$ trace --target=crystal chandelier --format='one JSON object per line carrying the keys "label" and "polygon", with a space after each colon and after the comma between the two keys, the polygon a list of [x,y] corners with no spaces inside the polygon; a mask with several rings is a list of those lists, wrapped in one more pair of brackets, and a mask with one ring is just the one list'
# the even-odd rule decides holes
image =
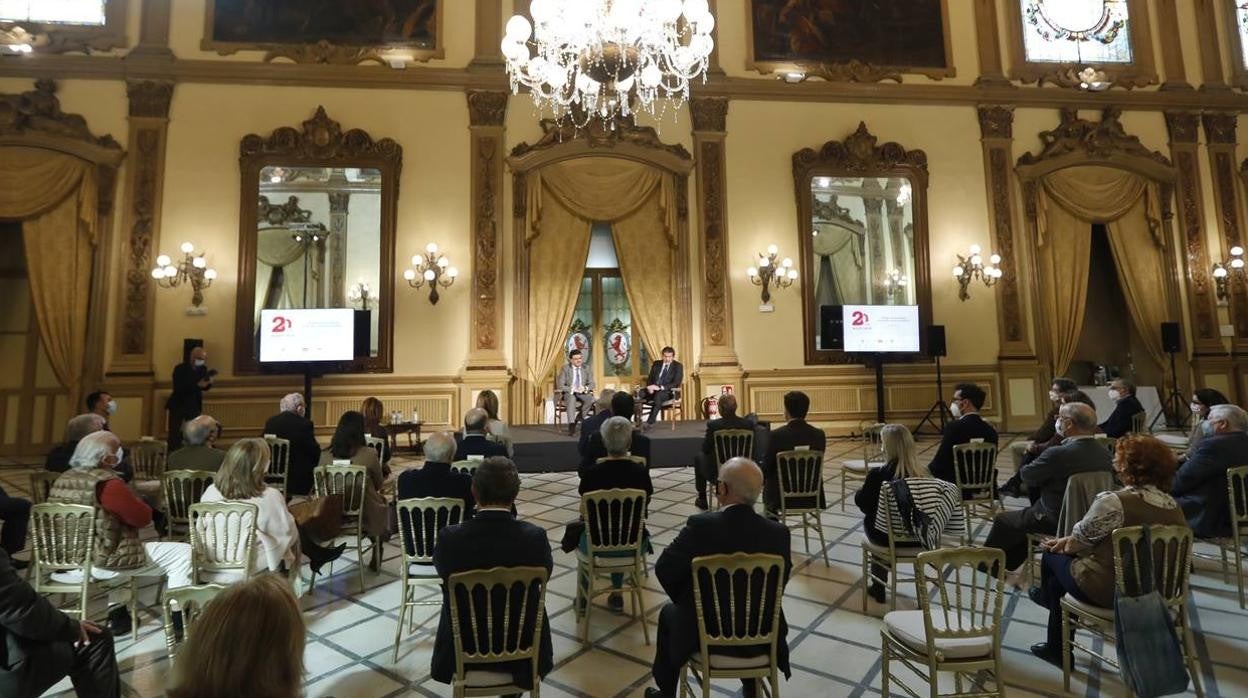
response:
{"label": "crystal chandelier", "polygon": [[688,98],[690,81],[705,74],[713,44],[711,33],[715,22],[705,0],[533,0],[529,10],[534,23],[521,14],[509,19],[502,45],[513,94],[523,86],[529,89],[537,108],[554,113],[556,120],[584,127],[594,117],[613,124],[616,116],[629,117],[639,109],[654,115],[657,104],[670,100],[678,104]]}

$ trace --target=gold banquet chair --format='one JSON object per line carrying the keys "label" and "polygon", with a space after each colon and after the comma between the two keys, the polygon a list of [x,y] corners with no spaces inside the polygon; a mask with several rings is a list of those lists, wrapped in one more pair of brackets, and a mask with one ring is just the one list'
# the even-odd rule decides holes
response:
{"label": "gold banquet chair", "polygon": [[[532,698],[539,698],[541,681],[539,662],[548,574],[544,567],[496,567],[462,572],[451,575],[447,582],[456,668],[452,683],[453,697],[460,698],[471,696],[504,696],[523,693],[524,689],[514,685],[512,675],[481,667],[502,662],[528,662],[532,670]],[[495,619],[495,609],[500,610],[499,619]],[[500,618],[502,628],[495,627]]]}
{"label": "gold banquet chair", "polygon": [[975,517],[992,523],[997,512],[1003,509],[996,487],[996,463],[997,447],[993,443],[966,443],[953,446],[955,482],[962,494],[962,502],[965,518],[965,539],[968,546],[974,543],[974,536],[972,522]]}
{"label": "gold banquet chair", "polygon": [[[163,623],[167,653],[171,662],[175,660],[177,652],[189,637],[193,627],[205,605],[226,587],[218,584],[204,584],[164,590],[162,603]],[[174,613],[181,613],[182,632],[178,634],[174,619]]]}
{"label": "gold banquet chair", "polygon": [[[698,626],[699,649],[682,668],[679,682],[681,698],[695,695],[688,683],[688,675],[691,671],[705,698],[711,697],[711,680],[756,678],[764,695],[778,696],[778,657],[779,623],[783,597],[785,567],[783,558],[779,555],[734,553],[696,557],[692,561],[692,581],[695,609],[706,609],[695,614]],[[742,657],[723,653],[726,648],[753,647],[762,651],[756,656]]]}
{"label": "gold banquet chair", "polygon": [[419,587],[424,586],[437,590],[441,589],[441,580],[433,565],[433,554],[438,535],[443,528],[461,523],[465,509],[465,502],[457,498],[428,497],[399,500],[396,505],[402,561],[401,586],[401,598],[392,661],[397,662],[399,644],[402,638],[404,620],[411,608],[409,633],[414,632],[416,605],[442,605],[441,596],[429,601],[416,601],[416,593]]}
{"label": "gold banquet chair", "polygon": [[589,645],[589,622],[593,598],[599,595],[616,591],[611,585],[595,588],[595,580],[614,573],[623,575],[624,579],[620,592],[631,592],[633,614],[641,623],[646,645],[650,643],[642,592],[641,579],[645,572],[644,539],[646,516],[646,492],[638,489],[612,489],[590,492],[582,495],[580,507],[582,519],[585,525],[586,551],[577,550],[577,591],[573,610],[579,617],[579,627],[582,643]]}
{"label": "gold banquet chair", "polygon": [[174,470],[165,472],[163,484],[166,514],[168,522],[168,538],[175,540],[189,540],[190,514],[190,507],[200,502],[204,491],[214,482],[215,474],[210,471],[188,470]]}
{"label": "gold banquet chair", "polygon": [[[738,457],[753,458],[754,431],[746,429],[725,429],[714,432],[713,442],[716,473],[716,477],[707,479],[708,490],[707,494],[708,502],[713,500],[714,486],[717,481],[719,468],[731,458]],[[716,502],[715,507],[719,508]]]}
{"label": "gold banquet chair", "polygon": [[[1004,552],[996,549],[964,547],[921,552],[915,562],[919,610],[890,611],[884,617],[881,630],[882,648],[881,693],[890,696],[890,681],[896,681],[908,695],[920,695],[893,675],[892,662],[896,660],[928,682],[930,696],[1005,696],[1004,679],[1001,669],[1001,619],[1004,596]],[[938,672],[954,672],[956,694],[942,694],[938,692]],[[978,690],[963,691],[963,678],[968,677]],[[985,678],[990,675],[996,690],[986,688]],[[997,570],[991,575],[978,572],[980,567]]]}
{"label": "gold banquet chair", "polygon": [[[1193,537],[1191,529],[1184,525],[1154,525],[1149,527],[1154,570],[1142,569],[1140,551],[1144,549],[1143,525],[1116,529],[1112,534],[1116,590],[1119,595],[1133,595],[1139,593],[1143,574],[1153,577],[1153,588],[1158,591],[1175,619],[1175,628],[1197,696],[1204,696],[1193,646],[1187,606]],[[1100,607],[1079,601],[1068,594],[1061,599],[1062,626],[1063,688],[1070,693],[1070,679],[1073,672],[1073,651],[1077,649],[1119,670],[1119,666],[1115,658],[1099,653],[1092,647],[1079,644],[1074,634],[1078,630],[1084,630],[1100,637],[1103,646],[1113,644],[1115,640],[1114,609]]]}
{"label": "gold banquet chair", "polygon": [[190,508],[190,541],[192,549],[192,584],[211,583],[229,584],[245,580],[252,574],[258,512],[257,505],[246,502],[193,503]]}
{"label": "gold banquet chair", "polygon": [[863,427],[863,457],[861,462],[852,459],[843,461],[839,476],[841,488],[841,510],[844,512],[848,489],[850,483],[864,483],[872,463],[885,463],[882,440],[882,430],[885,423],[874,423]]}
{"label": "gold banquet chair", "polygon": [[[315,490],[318,498],[338,493],[342,499],[342,527],[334,540],[324,542],[331,546],[339,537],[346,536],[354,537],[357,556],[361,593],[365,588],[363,549],[364,534],[363,529],[363,510],[365,503],[365,488],[367,484],[367,470],[365,466],[357,465],[321,465],[314,470]],[[332,577],[332,561],[329,568]]]}
{"label": "gold banquet chair", "polygon": [[136,489],[145,489],[139,485],[152,482],[159,483],[162,479],[166,469],[168,447],[166,441],[145,438],[127,445],[127,449],[133,469],[133,479],[135,483]]}
{"label": "gold banquet chair", "polygon": [[459,472],[472,476],[483,459],[467,459],[465,460],[454,461],[451,465],[452,471]]}
{"label": "gold banquet chair", "polygon": [[884,500],[881,504],[887,528],[887,545],[880,545],[872,542],[864,532],[861,539],[863,584],[862,601],[862,613],[866,615],[868,607],[868,589],[872,581],[885,582],[874,575],[871,570],[874,565],[887,565],[889,569],[888,581],[890,610],[896,609],[896,593],[900,564],[915,564],[918,554],[923,552],[920,540],[906,531],[903,522],[894,520],[892,512],[896,507],[895,495],[892,488],[886,485],[881,490]]}
{"label": "gold banquet chair", "polygon": [[384,457],[386,445],[386,439],[369,435],[365,435],[366,446],[373,449],[376,453],[378,458],[378,462],[383,463],[385,462]]}
{"label": "gold banquet chair", "polygon": [[817,532],[825,566],[829,565],[821,518],[823,508],[820,502],[822,492],[823,452],[806,450],[801,452],[796,450],[777,453],[777,473],[779,481],[780,507],[778,514],[781,522],[786,524],[789,516],[798,516],[798,523],[792,528],[801,528],[804,536],[805,550],[809,556],[810,534],[811,529]]}
{"label": "gold banquet chair", "polygon": [[264,438],[270,449],[270,462],[264,480],[266,484],[274,487],[286,497],[287,491],[287,480],[291,447],[291,443],[288,439],[279,438],[271,434],[265,434]]}

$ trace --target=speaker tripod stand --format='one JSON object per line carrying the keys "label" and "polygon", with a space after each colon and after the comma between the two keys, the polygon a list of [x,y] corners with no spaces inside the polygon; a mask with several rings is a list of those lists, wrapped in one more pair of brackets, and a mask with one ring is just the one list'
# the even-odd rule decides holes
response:
{"label": "speaker tripod stand", "polygon": [[1167,428],[1181,428],[1183,424],[1183,413],[1186,407],[1185,398],[1178,388],[1176,361],[1176,352],[1170,350],[1169,354],[1170,358],[1172,382],[1170,392],[1162,404],[1162,408],[1149,425],[1149,431],[1152,432],[1158,420],[1165,416]]}
{"label": "speaker tripod stand", "polygon": [[917,435],[921,434],[925,425],[929,425],[936,430],[936,435],[943,435],[946,422],[946,415],[952,422],[953,416],[947,404],[943,399],[943,382],[941,370],[940,356],[935,357],[936,369],[936,378],[938,394],[937,399],[911,433]]}

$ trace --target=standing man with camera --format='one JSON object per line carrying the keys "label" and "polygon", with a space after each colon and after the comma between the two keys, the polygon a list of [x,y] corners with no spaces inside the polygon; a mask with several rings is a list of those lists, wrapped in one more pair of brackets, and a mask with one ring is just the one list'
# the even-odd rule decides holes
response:
{"label": "standing man with camera", "polygon": [[172,392],[168,399],[166,406],[168,413],[168,449],[170,453],[181,447],[183,438],[182,429],[184,423],[202,414],[203,393],[211,388],[213,379],[217,371],[206,367],[207,352],[200,342],[185,352],[183,362],[174,367],[172,375]]}

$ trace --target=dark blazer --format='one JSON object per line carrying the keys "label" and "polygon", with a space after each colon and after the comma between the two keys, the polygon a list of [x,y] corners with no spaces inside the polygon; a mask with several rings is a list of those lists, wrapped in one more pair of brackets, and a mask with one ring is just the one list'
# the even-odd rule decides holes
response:
{"label": "dark blazer", "polygon": [[1182,508],[1195,535],[1200,538],[1226,537],[1231,535],[1231,515],[1228,498],[1226,472],[1230,468],[1248,463],[1248,432],[1231,432],[1205,436],[1187,456],[1176,476],[1171,493]]}
{"label": "dark blazer", "polygon": [[738,416],[713,419],[707,422],[706,431],[702,446],[702,453],[713,458],[715,454],[715,449],[714,445],[715,433],[722,430],[739,429],[753,432],[755,424],[746,419]]}
{"label": "dark blazer", "polygon": [[887,532],[878,530],[875,525],[879,507],[879,499],[883,486],[894,478],[896,470],[896,459],[881,467],[869,467],[863,483],[854,496],[854,501],[856,505],[864,515],[864,532],[870,541],[880,544],[887,544]]}
{"label": "dark blazer", "polygon": [[485,457],[502,456],[507,457],[506,444],[488,439],[485,434],[467,434],[459,441],[455,456],[455,461],[467,460],[469,456],[481,456]]}
{"label": "dark blazer", "polygon": [[[672,628],[671,649],[674,657],[686,657],[698,650],[699,643],[692,584],[692,560],[700,556],[743,552],[781,555],[784,559],[786,584],[791,572],[790,533],[786,525],[758,516],[750,506],[734,505],[719,511],[702,513],[690,517],[684,527],[658,558],[654,569],[659,582],[677,609],[679,619]],[[787,677],[790,673],[788,657],[787,626],[783,610],[780,615],[779,637],[777,651],[779,667]],[[744,612],[744,597],[739,597],[738,615]],[[737,656],[751,656],[751,648],[740,648],[744,651]]]}
{"label": "dark blazer", "polygon": [[997,431],[976,413],[970,413],[947,424],[939,446],[928,468],[932,476],[951,482],[955,482],[953,446],[969,443],[974,439],[981,438],[987,443],[999,444]]}
{"label": "dark blazer", "polygon": [[271,434],[291,442],[287,476],[287,492],[291,495],[298,494],[305,495],[311,493],[313,486],[313,471],[320,461],[321,448],[315,436],[313,423],[308,419],[290,411],[284,411],[266,420],[263,433]]}
{"label": "dark blazer", "polygon": [[[6,552],[0,549],[0,696],[39,696],[68,673],[74,660],[72,644],[79,637],[79,623],[58,609],[16,573]],[[93,641],[105,641],[102,637]]]}
{"label": "dark blazer", "polygon": [[609,419],[613,416],[609,409],[603,409],[596,412],[584,420],[581,425],[581,429],[578,441],[578,455],[584,456],[588,447],[592,436],[599,433],[601,426]]}
{"label": "dark blazer", "polygon": [[471,518],[475,507],[475,500],[471,491],[472,477],[466,473],[452,470],[449,463],[427,462],[420,468],[412,468],[403,472],[397,479],[397,499],[404,499],[430,497],[440,497],[457,498],[465,501],[464,520]]}
{"label": "dark blazer", "polygon": [[[764,495],[768,506],[773,509],[779,506],[779,483],[777,475],[777,456],[780,452],[795,450],[800,446],[809,447],[809,450],[824,452],[826,448],[826,435],[822,429],[813,426],[803,420],[795,419],[785,425],[772,431],[762,467],[765,479]],[[821,483],[820,500],[819,507],[827,506]]]}
{"label": "dark blazer", "polygon": [[598,461],[591,465],[581,474],[577,493],[583,494],[590,492],[612,489],[639,489],[646,492],[648,501],[653,492],[653,487],[648,467],[627,459]]}
{"label": "dark blazer", "polygon": [[666,390],[670,390],[680,386],[683,382],[683,365],[678,361],[674,360],[663,375],[661,382],[659,376],[663,366],[663,361],[654,361],[648,375],[646,385],[657,385]]}
{"label": "dark blazer", "polygon": [[1039,497],[1029,508],[1030,514],[1038,519],[1046,519],[1056,526],[1060,514],[1068,479],[1072,475],[1089,472],[1113,472],[1111,454],[1098,439],[1090,438],[1067,439],[1058,445],[1048,448],[1032,461],[1021,468],[1020,476],[1025,486],[1038,493]]}
{"label": "dark blazer", "polygon": [[[449,599],[445,584],[451,575],[458,572],[496,567],[542,566],[549,572],[554,568],[549,540],[543,529],[530,523],[519,521],[507,512],[489,510],[477,512],[473,519],[441,530],[434,552],[434,566],[444,582],[443,601],[431,662],[431,674],[436,681],[449,684],[453,680],[455,669],[455,654],[451,624]],[[553,651],[548,617],[544,617],[539,644],[539,674],[544,677],[553,667]],[[512,672],[517,685],[528,690],[531,683],[528,663],[502,664],[496,670]],[[463,619],[461,627],[467,627],[467,620]],[[494,606],[501,612],[502,603]]]}
{"label": "dark blazer", "polygon": [[192,363],[184,362],[175,366],[172,373],[172,391],[167,401],[166,408],[174,414],[192,417],[197,416],[202,413],[202,405],[203,393],[211,388],[211,384],[206,388],[201,388],[198,383],[209,377],[207,367],[196,367]]}
{"label": "dark blazer", "polygon": [[[584,478],[584,474],[598,459],[608,456],[600,433],[594,432],[590,437],[586,449],[582,454],[581,462],[578,468],[578,475]],[[646,459],[648,465],[650,465],[651,441],[649,437],[634,430],[630,451],[631,455],[642,457]]]}
{"label": "dark blazer", "polygon": [[1050,409],[1043,421],[1037,429],[1028,439],[1035,444],[1043,444],[1053,439],[1056,435],[1056,419],[1061,405],[1055,404]]}
{"label": "dark blazer", "polygon": [[1132,394],[1119,400],[1109,418],[1098,426],[1110,438],[1118,438],[1125,435],[1131,431],[1132,416],[1145,410],[1139,400]]}

